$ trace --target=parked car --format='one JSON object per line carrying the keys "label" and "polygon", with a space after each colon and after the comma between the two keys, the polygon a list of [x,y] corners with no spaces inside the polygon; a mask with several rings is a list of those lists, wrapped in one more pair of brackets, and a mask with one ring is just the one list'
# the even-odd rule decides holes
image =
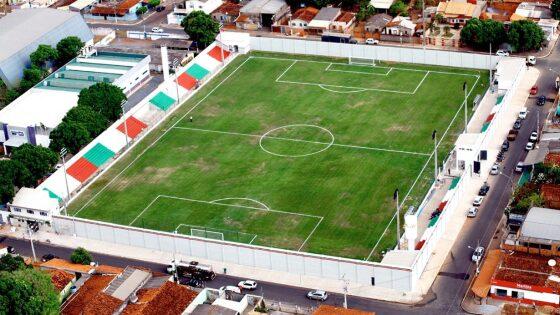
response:
{"label": "parked car", "polygon": [[501,49],[497,51],[496,54],[498,56],[500,56],[505,57],[510,55],[508,51],[506,50]]}
{"label": "parked car", "polygon": [[504,140],[503,144],[502,142],[501,150],[504,151],[508,151],[510,145],[508,140]]}
{"label": "parked car", "polygon": [[529,138],[529,141],[534,142],[536,142],[538,139],[538,135],[537,131],[532,131],[532,132]]}
{"label": "parked car", "polygon": [[53,254],[49,253],[50,254],[46,254],[42,256],[41,260],[42,262],[46,262],[56,258],[60,258],[59,257]]}
{"label": "parked car", "polygon": [[152,32],[157,33],[162,33],[165,31],[161,28],[157,27],[153,27],[152,30]]}
{"label": "parked car", "polygon": [[536,95],[538,92],[538,87],[539,86],[535,85],[531,87],[530,94],[532,95]]}
{"label": "parked car", "polygon": [[[502,151],[500,151],[497,156],[496,161],[495,165],[496,164],[497,164],[503,161],[504,159],[504,152]],[[493,173],[492,175],[494,175]]]}
{"label": "parked car", "polygon": [[522,120],[518,118],[515,122],[513,126],[513,129],[518,130],[521,128],[522,124]]}
{"label": "parked car", "polygon": [[157,12],[161,12],[165,10],[165,6],[160,6],[162,5],[158,6],[157,5],[156,10]]}
{"label": "parked car", "polygon": [[488,191],[489,191],[490,187],[487,182],[484,182],[484,183],[479,190],[478,194],[479,196],[483,196],[487,195]]}
{"label": "parked car", "polygon": [[[494,163],[491,168],[490,173],[490,175],[498,175],[499,173],[499,165],[498,163]],[[498,160],[503,160],[503,153],[501,157],[498,157]]]}
{"label": "parked car", "polygon": [[546,101],[546,97],[544,95],[540,95],[537,99],[537,106],[542,106],[544,105]]}
{"label": "parked car", "polygon": [[312,300],[316,300],[323,301],[327,300],[328,296],[327,292],[326,292],[322,290],[313,290],[307,293],[307,298],[311,299]]}
{"label": "parked car", "polygon": [[484,196],[479,196],[475,197],[475,198],[472,204],[472,205],[477,207],[481,205],[484,199]]}
{"label": "parked car", "polygon": [[535,66],[536,64],[536,57],[534,56],[527,56],[526,59],[526,65],[531,66]]}
{"label": "parked car", "polygon": [[238,287],[243,290],[255,290],[257,287],[257,282],[252,280],[245,280],[238,283]]}
{"label": "parked car", "polygon": [[241,291],[239,287],[229,285],[227,286],[223,286],[219,288],[219,291],[220,293],[228,291],[234,292],[240,294],[241,294]]}
{"label": "parked car", "polygon": [[517,163],[515,167],[515,172],[520,173],[524,172],[523,171],[524,165],[525,164],[521,161]]}
{"label": "parked car", "polygon": [[467,213],[467,217],[472,218],[476,217],[478,210],[478,208],[476,207],[473,207],[469,208],[469,209]]}
{"label": "parked car", "polygon": [[507,140],[511,141],[515,141],[518,133],[518,130],[512,129],[511,129],[508,134],[507,139]]}
{"label": "parked car", "polygon": [[365,44],[370,45],[375,45],[379,44],[379,41],[375,39],[371,38],[368,38],[365,40]]}
{"label": "parked car", "polygon": [[518,118],[521,119],[525,119],[527,115],[528,112],[526,107],[523,107],[520,111],[518,115]]}
{"label": "parked car", "polygon": [[7,246],[7,252],[10,254],[15,254],[15,248],[12,246]]}
{"label": "parked car", "polygon": [[472,255],[471,259],[473,262],[477,262],[477,263],[481,261],[483,257],[484,253],[484,247],[480,246],[477,246]]}
{"label": "parked car", "polygon": [[179,280],[180,284],[187,285],[191,287],[198,288],[203,288],[205,285],[203,281],[198,279],[192,278],[183,278]]}
{"label": "parked car", "polygon": [[526,145],[525,149],[526,151],[530,151],[534,149],[534,142],[528,142]]}

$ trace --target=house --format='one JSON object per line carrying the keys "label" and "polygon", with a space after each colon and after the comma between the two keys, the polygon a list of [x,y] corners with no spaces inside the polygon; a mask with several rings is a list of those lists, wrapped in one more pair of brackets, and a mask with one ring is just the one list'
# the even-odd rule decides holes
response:
{"label": "house", "polygon": [[535,2],[523,2],[518,5],[512,18],[517,20],[522,19],[528,19],[532,20],[537,21],[541,19],[552,19],[552,13],[550,9],[550,4],[541,3]]}
{"label": "house", "polygon": [[369,33],[382,33],[384,30],[386,26],[393,18],[389,15],[384,13],[379,13],[381,14],[376,14],[368,18],[365,23],[365,31]]}
{"label": "house", "polygon": [[391,35],[402,36],[413,36],[415,32],[416,28],[416,24],[412,22],[408,17],[397,16],[390,22],[386,24],[385,30],[385,34]]}
{"label": "house", "polygon": [[56,290],[59,294],[59,301],[63,300],[70,294],[70,290],[72,286],[76,280],[76,276],[73,274],[65,271],[53,269],[47,271],[51,278],[51,282],[52,282]]}
{"label": "house", "polygon": [[486,6],[486,1],[479,1],[475,4],[469,2],[451,1],[445,2],[439,2],[437,9],[437,14],[442,14],[447,23],[451,24],[455,24],[464,25],[469,20],[473,18],[479,18]]}
{"label": "house", "polygon": [[11,214],[11,224],[26,226],[28,221],[34,221],[40,224],[49,224],[52,220],[52,215],[56,215],[60,213],[61,208],[57,199],[51,198],[48,191],[35,189],[31,188],[23,187],[18,192],[11,203],[6,204]]}
{"label": "house", "polygon": [[84,14],[84,17],[90,19],[113,20],[130,21],[137,20],[138,16],[136,13],[137,9],[142,6],[141,0],[123,0],[116,2],[106,2],[95,4],[88,14]]}
{"label": "house", "polygon": [[544,203],[545,206],[549,208],[556,209],[560,209],[560,185],[550,184],[543,184],[541,187],[541,195],[543,199]]}
{"label": "house", "polygon": [[304,30],[308,28],[309,23],[315,18],[319,11],[318,9],[311,7],[304,7],[306,8],[301,8],[296,11],[291,17],[288,23],[290,28],[292,29],[292,32],[300,30]]}
{"label": "house", "polygon": [[250,30],[256,30],[261,29],[264,27],[268,28],[286,16],[289,12],[290,8],[284,0],[252,0],[240,9],[240,15],[236,20],[236,27],[241,29]]}
{"label": "house", "polygon": [[47,271],[52,270],[59,270],[63,271],[80,276],[91,273],[95,270],[95,267],[89,265],[75,264],[69,261],[59,258],[55,258],[50,260],[39,265],[39,269]]}
{"label": "house", "polygon": [[240,294],[232,291],[219,290],[207,288],[200,292],[193,302],[189,305],[185,311],[188,314],[196,315],[217,314],[232,315],[249,313],[249,307],[252,303],[248,302],[255,297],[244,294]]}
{"label": "house", "polygon": [[552,19],[540,19],[537,23],[538,26],[544,31],[546,39],[550,41],[558,29],[559,23],[560,23],[558,20]]}
{"label": "house", "polygon": [[308,26],[308,30],[310,34],[319,35],[326,31],[330,29],[331,25],[341,13],[341,9],[332,7],[322,7],[313,19],[309,22]]}
{"label": "house", "polygon": [[212,18],[216,21],[225,24],[235,24],[235,19],[239,16],[242,5],[234,2],[226,1],[219,7],[211,13]]}
{"label": "house", "polygon": [[385,10],[386,13],[390,7],[397,1],[395,0],[370,0],[370,4],[375,8],[378,10]]}
{"label": "house", "polygon": [[223,0],[186,0],[182,6],[178,7],[174,7],[173,12],[169,13],[167,17],[168,24],[173,24],[180,25],[181,21],[190,13],[197,10],[202,11],[207,14],[211,13],[217,9],[223,4]]}
{"label": "house", "polygon": [[330,27],[330,31],[340,32],[343,33],[347,33],[351,31],[351,27],[352,27],[355,21],[355,14],[351,12],[341,12],[337,17],[331,24]]}

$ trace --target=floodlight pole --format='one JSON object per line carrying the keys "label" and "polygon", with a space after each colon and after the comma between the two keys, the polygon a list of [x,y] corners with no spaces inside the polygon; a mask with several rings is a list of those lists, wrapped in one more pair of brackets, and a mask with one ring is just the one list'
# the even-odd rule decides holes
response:
{"label": "floodlight pole", "polygon": [[399,192],[397,188],[395,191],[395,192],[396,208],[397,227],[397,249],[400,249],[400,241],[401,237],[400,230],[400,217],[399,198]]}
{"label": "floodlight pole", "polygon": [[172,63],[174,69],[175,75],[175,83],[177,99],[177,105],[179,105],[180,99],[179,91],[178,86],[178,73],[177,68],[178,70],[179,60],[176,58],[175,57]]}
{"label": "floodlight pole", "polygon": [[125,116],[125,110],[124,105],[128,102],[125,100],[123,100],[120,105],[121,105],[122,115],[122,119],[123,117],[124,123],[123,121],[124,126],[126,146],[128,149],[129,145],[128,134],[127,124],[127,120]]}
{"label": "floodlight pole", "polygon": [[433,136],[434,144],[434,180],[437,181],[438,173],[438,167],[437,148],[437,132],[438,131],[434,130],[432,136]]}
{"label": "floodlight pole", "polygon": [[60,155],[62,159],[63,170],[65,182],[65,185],[67,194],[66,198],[63,198],[64,204],[65,215],[68,216],[67,210],[68,200],[70,197],[70,195],[68,183],[66,171],[65,160],[65,155],[67,154],[67,150],[66,148],[62,148],[60,152]]}

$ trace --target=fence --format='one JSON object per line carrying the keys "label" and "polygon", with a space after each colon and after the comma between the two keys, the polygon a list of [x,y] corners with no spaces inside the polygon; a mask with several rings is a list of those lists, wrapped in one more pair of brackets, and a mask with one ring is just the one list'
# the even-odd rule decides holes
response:
{"label": "fence", "polygon": [[431,49],[423,49],[402,47],[371,45],[361,45],[313,41],[294,39],[257,37],[251,37],[251,49],[256,50],[270,52],[278,52],[292,54],[314,55],[345,58],[351,57],[372,59],[395,62],[436,65],[453,67],[477,69],[494,69],[501,57],[486,54],[469,53]]}

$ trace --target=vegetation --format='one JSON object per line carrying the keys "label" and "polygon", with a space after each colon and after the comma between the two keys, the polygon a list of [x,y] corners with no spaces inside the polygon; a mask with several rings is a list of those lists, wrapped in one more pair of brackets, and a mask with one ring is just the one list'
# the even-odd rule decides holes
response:
{"label": "vegetation", "polygon": [[32,65],[39,68],[46,68],[47,63],[57,59],[58,57],[58,51],[49,45],[40,44],[35,52],[31,53],[30,57]]}
{"label": "vegetation", "polygon": [[156,7],[160,5],[161,1],[162,0],[149,0],[148,5],[151,7]]}
{"label": "vegetation", "polygon": [[139,6],[141,7],[138,7],[136,11],[136,15],[140,15],[138,16],[145,14],[148,10],[148,8],[144,6]]}
{"label": "vegetation", "polygon": [[532,180],[517,189],[514,194],[508,211],[512,213],[525,215],[530,208],[544,206],[544,201],[540,192],[542,184],[553,184],[560,185],[560,167],[555,165],[547,165],[540,163],[534,166],[534,167]]}
{"label": "vegetation", "polygon": [[12,272],[18,270],[27,268],[23,259],[21,256],[3,255],[4,256],[0,256],[0,272]]}
{"label": "vegetation", "polygon": [[116,120],[121,116],[122,112],[121,103],[127,100],[126,96],[120,88],[109,83],[99,82],[80,92],[78,102],[78,106],[85,106],[91,108],[111,122]]}
{"label": "vegetation", "polygon": [[58,125],[55,129],[51,131],[50,137],[51,141],[48,147],[55,152],[60,152],[62,148],[66,148],[71,154],[75,154],[80,151],[80,149],[89,143],[92,139],[89,132],[84,125],[78,123],[70,122],[63,122]]}
{"label": "vegetation", "polygon": [[363,21],[367,19],[371,16],[375,14],[375,8],[371,5],[369,1],[362,1],[360,4],[360,8],[356,16],[356,20]]}
{"label": "vegetation", "polygon": [[560,0],[553,0],[551,4],[551,11],[554,19],[559,20],[560,18]]}
{"label": "vegetation", "polygon": [[85,249],[81,247],[76,248],[71,255],[70,259],[73,263],[78,264],[89,265],[93,260],[93,258],[91,254]]}
{"label": "vegetation", "polygon": [[57,61],[59,65],[63,65],[67,63],[78,55],[80,51],[84,46],[84,42],[79,38],[75,36],[70,36],[61,40],[57,43],[56,48],[58,56]]}
{"label": "vegetation", "polygon": [[509,28],[508,35],[508,41],[512,46],[515,51],[523,51],[536,50],[540,48],[545,39],[544,31],[534,22],[529,20],[521,20],[512,22]]}
{"label": "vegetation", "polygon": [[399,15],[404,16],[408,16],[408,7],[403,1],[399,0],[397,0],[395,3],[390,6],[389,11],[392,16],[396,16]]}
{"label": "vegetation", "polygon": [[11,158],[14,161],[19,162],[30,172],[33,182],[36,182],[52,171],[54,166],[58,160],[57,154],[47,148],[26,143],[13,150]]}
{"label": "vegetation", "polygon": [[[376,253],[395,245],[395,221],[389,224],[394,212],[393,193],[396,186],[407,193],[433,150],[432,131],[450,129],[440,146],[442,157],[449,151],[463,125],[461,118],[450,123],[463,101],[463,81],[475,88],[468,101],[488,87],[487,72],[408,64],[380,64],[394,68],[387,76],[385,68],[357,66],[340,63],[340,59],[297,56],[314,62],[298,61],[294,65],[290,55],[254,53],[237,59],[138,144],[99,178],[72,203],[70,212],[82,217],[165,231],[174,231],[180,223],[201,226],[211,231],[222,231],[226,240],[249,243],[256,234],[253,244],[298,250],[316,225],[316,230],[302,247],[302,251],[365,259],[381,237]],[[403,207],[420,203],[433,179],[433,168],[427,167]],[[329,147],[330,133],[315,127],[290,127],[271,130],[285,125],[305,123],[322,127],[333,133],[337,144]],[[234,197],[252,198],[272,209],[290,212],[259,211],[263,206],[248,200],[212,201]],[[392,150],[403,150],[422,153],[418,155],[346,147],[341,144]],[[261,140],[262,147],[276,154],[311,154],[304,157],[286,157],[269,154],[259,146],[259,137],[272,131]],[[196,117],[193,122],[178,119],[196,104],[203,101],[190,115]],[[414,95],[406,93],[416,89],[428,70],[451,72],[447,74],[430,72]],[[328,89],[356,93],[334,93],[313,84],[321,84]],[[374,80],[364,80],[368,73],[380,73]],[[306,83],[302,84],[282,84],[282,80]],[[226,79],[242,62],[246,62],[233,75]],[[189,227],[180,229],[179,233],[191,233]],[[281,59],[261,59],[262,55]],[[162,195],[191,199],[164,198]],[[396,92],[378,92],[377,88]],[[310,141],[286,141],[287,138]],[[331,63],[330,69],[345,72],[324,70]],[[251,234],[248,239],[240,233]],[[353,87],[338,89],[333,86]],[[324,217],[320,224],[317,217]]]}
{"label": "vegetation", "polygon": [[209,45],[214,41],[216,36],[219,32],[219,23],[213,20],[210,15],[207,14],[202,11],[196,10],[191,13],[182,20],[181,25],[186,33],[191,39],[197,43],[199,47],[205,47]]}
{"label": "vegetation", "polygon": [[467,22],[461,31],[461,41],[466,44],[476,49],[484,50],[488,50],[491,44],[495,49],[507,39],[506,32],[503,23],[489,19],[485,20],[481,20],[474,18]]}
{"label": "vegetation", "polygon": [[18,269],[10,272],[6,271],[0,272],[0,314],[22,314],[31,315],[58,314],[59,310],[59,304],[58,295],[51,281],[50,277],[47,273],[31,268],[25,268],[18,264]]}

